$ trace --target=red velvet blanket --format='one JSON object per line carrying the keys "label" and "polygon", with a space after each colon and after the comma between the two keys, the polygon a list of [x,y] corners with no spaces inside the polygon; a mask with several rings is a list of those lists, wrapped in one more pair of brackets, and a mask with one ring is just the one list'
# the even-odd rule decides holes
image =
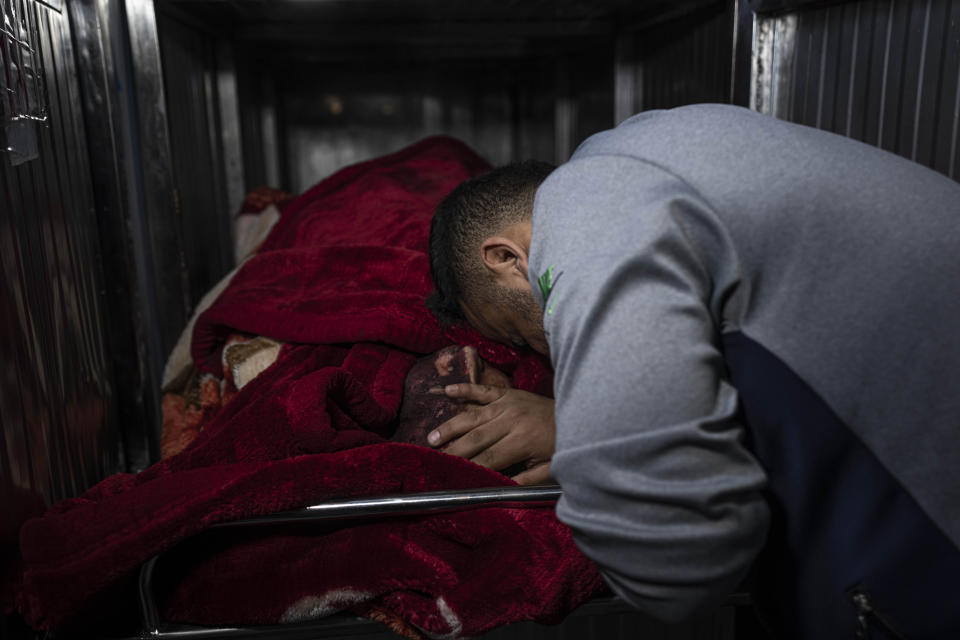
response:
{"label": "red velvet blanket", "polygon": [[191,447],[137,475],[113,475],[80,497],[60,503],[20,530],[24,567],[17,604],[31,626],[47,629],[115,616],[117,610],[134,606],[131,582],[141,562],[168,549],[161,610],[167,620],[211,624],[273,623],[318,617],[346,608],[387,621],[408,635],[470,636],[518,620],[556,621],[600,588],[599,576],[548,507],[496,508],[366,522],[337,530],[298,527],[277,532],[209,533],[177,545],[215,523],[295,508],[332,498],[513,484],[506,476],[427,448],[387,442],[399,406],[405,374],[417,357],[452,343],[476,344],[481,356],[510,375],[514,387],[549,394],[552,374],[541,357],[488,342],[468,329],[443,333],[422,303],[431,288],[427,254],[429,220],[436,204],[458,183],[488,166],[464,145],[447,138],[432,138],[389,156],[350,167],[325,180],[289,205],[259,253],[246,263],[216,303],[197,320],[192,351],[197,365],[216,374],[224,340],[237,330],[288,341],[277,362],[250,382],[210,421]]}

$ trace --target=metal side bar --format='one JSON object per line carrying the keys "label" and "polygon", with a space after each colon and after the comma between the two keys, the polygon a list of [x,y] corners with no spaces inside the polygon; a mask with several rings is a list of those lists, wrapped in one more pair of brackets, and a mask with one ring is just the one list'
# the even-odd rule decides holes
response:
{"label": "metal side bar", "polygon": [[[554,502],[562,495],[559,485],[521,487],[516,486],[392,495],[327,501],[301,509],[217,524],[207,530],[216,529],[286,525],[294,523],[352,521],[359,519],[395,516],[413,516],[430,513],[496,506],[505,506],[543,502]],[[158,607],[153,592],[153,577],[160,554],[143,563],[139,578],[139,594],[144,631],[140,637],[186,640],[262,637],[338,637],[368,633],[373,623],[353,616],[335,616],[318,622],[238,628],[194,627],[165,624],[160,618]]]}
{"label": "metal side bar", "polygon": [[392,495],[331,501],[309,506],[303,509],[217,524],[210,528],[232,528],[240,526],[257,526],[310,521],[351,520],[357,518],[398,515],[409,515],[487,506],[504,503],[555,502],[562,493],[558,485],[524,487],[516,486]]}

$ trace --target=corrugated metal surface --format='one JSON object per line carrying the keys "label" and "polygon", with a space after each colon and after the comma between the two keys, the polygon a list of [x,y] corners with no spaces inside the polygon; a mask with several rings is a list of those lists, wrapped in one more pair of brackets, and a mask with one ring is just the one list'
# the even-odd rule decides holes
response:
{"label": "corrugated metal surface", "polygon": [[111,33],[122,41],[114,46],[118,81],[126,101],[121,116],[124,142],[128,150],[125,175],[130,206],[128,223],[131,227],[138,281],[146,327],[145,338],[149,341],[152,354],[162,363],[174,345],[189,316],[191,295],[180,229],[171,154],[163,71],[153,0],[124,0],[123,4],[109,1],[110,12],[120,12],[120,18],[111,25]]}
{"label": "corrugated metal surface", "polygon": [[88,143],[90,178],[97,215],[100,252],[105,284],[106,339],[115,376],[115,393],[125,471],[143,470],[156,456],[150,453],[159,451],[159,372],[162,362],[153,348],[156,330],[150,326],[149,292],[142,289],[145,255],[136,256],[132,234],[136,226],[130,220],[141,211],[131,191],[130,175],[135,173],[134,152],[127,144],[132,137],[124,135],[133,101],[115,59],[124,57],[122,15],[118,3],[112,0],[73,0],[68,4],[81,92],[83,116]]}
{"label": "corrugated metal surface", "polygon": [[[39,157],[14,167],[6,155],[0,154],[0,391],[0,420],[4,428],[0,443],[0,480],[6,488],[30,489],[50,502],[75,495],[118,468],[118,439],[113,398],[112,369],[104,344],[103,285],[80,96],[73,60],[73,46],[66,16],[31,1],[3,0],[3,7],[8,16],[15,10],[33,35],[25,45],[37,51],[47,99],[46,121],[36,123]],[[10,41],[6,41],[4,67],[10,72]],[[0,518],[12,517],[6,502]],[[4,122],[10,114],[7,102]]]}
{"label": "corrugated metal surface", "polygon": [[186,271],[191,305],[233,267],[231,213],[228,203],[217,84],[216,38],[162,14],[157,17],[163,63],[163,74],[170,134],[171,162],[177,197],[177,218],[169,223],[176,225]]}
{"label": "corrugated metal surface", "polygon": [[960,2],[953,0],[868,0],[797,12],[792,58],[783,73],[790,73],[789,95],[779,103],[776,116],[839,133],[889,150],[960,180],[960,150],[958,146],[958,125],[960,121]]}
{"label": "corrugated metal surface", "polygon": [[612,47],[605,46],[576,57],[540,57],[515,60],[372,61],[300,64],[246,59],[239,74],[247,182],[248,188],[268,182],[299,193],[343,166],[397,150],[428,135],[447,134],[463,140],[496,165],[527,157],[562,162],[586,136],[612,125]]}
{"label": "corrugated metal surface", "polygon": [[686,104],[705,102],[729,102],[733,24],[733,15],[727,2],[720,4],[651,31],[644,35],[639,43],[642,63],[642,104],[644,109],[669,108]]}
{"label": "corrugated metal surface", "polygon": [[331,3],[192,2],[161,0],[157,6],[186,23],[216,28],[224,40],[234,41],[246,188],[266,183],[298,192],[347,164],[390,152],[430,134],[445,133],[462,139],[496,164],[529,157],[562,162],[585,136],[612,125],[612,57],[615,30],[671,4],[671,9],[692,3],[639,3],[617,0],[589,3],[566,1],[453,4],[435,0],[411,2]]}
{"label": "corrugated metal surface", "polygon": [[619,38],[615,72],[617,80],[617,122],[640,110],[669,108],[700,102],[730,102],[735,7],[733,2],[717,2],[686,16]]}

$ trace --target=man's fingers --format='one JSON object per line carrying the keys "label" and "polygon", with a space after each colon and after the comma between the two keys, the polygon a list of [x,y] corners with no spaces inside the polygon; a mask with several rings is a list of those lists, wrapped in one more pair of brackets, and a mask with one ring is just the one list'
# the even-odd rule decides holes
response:
{"label": "man's fingers", "polygon": [[497,387],[486,385],[467,383],[450,384],[443,388],[444,393],[448,397],[467,401],[479,404],[489,404],[501,398],[509,389],[501,387]]}
{"label": "man's fingers", "polygon": [[[459,437],[493,418],[492,414],[484,411],[482,407],[467,409],[441,425],[428,434],[427,439],[431,446],[438,447]],[[461,383],[439,388],[431,389],[431,392],[443,393],[449,397],[481,405],[486,405],[502,397],[508,389],[486,385],[480,385],[468,383]]]}
{"label": "man's fingers", "polygon": [[543,462],[512,477],[514,481],[521,485],[531,485],[552,483],[553,481],[549,474],[550,462]]}
{"label": "man's fingers", "polygon": [[[520,463],[549,460],[554,450],[554,405],[552,400],[523,391],[480,385],[463,383],[441,388],[430,389],[432,393],[443,393],[452,398],[460,399],[467,405],[464,411],[433,430],[427,437],[429,444],[449,454],[469,459],[482,466],[498,470]],[[515,480],[524,484],[547,482],[549,478],[547,467],[538,465],[518,475]]]}
{"label": "man's fingers", "polygon": [[434,447],[438,447],[467,433],[485,422],[483,409],[480,407],[469,409],[460,413],[448,420],[432,431],[427,436],[428,443]]}
{"label": "man's fingers", "polygon": [[442,449],[444,453],[470,459],[476,462],[476,456],[483,456],[503,438],[506,434],[504,430],[488,425],[481,428],[475,428],[452,442]]}
{"label": "man's fingers", "polygon": [[525,453],[516,447],[514,443],[509,442],[508,436],[509,432],[504,432],[503,438],[481,450],[479,449],[470,456],[471,461],[482,466],[496,470],[499,470],[524,461],[527,457]]}

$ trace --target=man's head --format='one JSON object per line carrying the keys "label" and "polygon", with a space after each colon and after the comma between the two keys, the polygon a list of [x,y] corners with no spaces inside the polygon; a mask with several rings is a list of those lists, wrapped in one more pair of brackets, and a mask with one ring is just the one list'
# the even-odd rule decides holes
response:
{"label": "man's head", "polygon": [[526,161],[501,167],[461,183],[438,207],[431,225],[430,240],[431,273],[436,287],[427,304],[441,321],[448,324],[466,320],[487,337],[516,346],[527,344],[543,354],[548,351],[542,328],[542,314],[533,296],[527,277],[527,260],[530,244],[531,219],[535,191],[554,168],[550,163]]}

